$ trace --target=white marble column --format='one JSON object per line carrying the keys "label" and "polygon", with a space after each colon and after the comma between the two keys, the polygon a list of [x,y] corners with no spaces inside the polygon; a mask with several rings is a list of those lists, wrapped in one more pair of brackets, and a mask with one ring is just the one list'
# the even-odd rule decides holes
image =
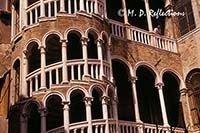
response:
{"label": "white marble column", "polygon": [[44,108],[40,108],[42,109],[39,109],[41,120],[41,133],[46,133],[46,109]]}
{"label": "white marble column", "polygon": [[133,99],[133,101],[135,112],[135,116],[136,122],[142,123],[142,122],[140,118],[139,107],[137,95],[136,84],[136,79],[138,78],[134,77],[130,77],[132,78],[130,79],[132,84]]}
{"label": "white marble column", "polygon": [[63,13],[67,12],[65,10],[65,0],[60,0],[60,11],[58,12]]}
{"label": "white marble column", "polygon": [[28,51],[26,50],[23,51],[22,66],[22,88],[21,93],[23,94],[20,94],[24,97],[28,97],[28,93],[27,86],[26,77],[28,73],[28,58],[27,60],[28,56]]}
{"label": "white marble column", "polygon": [[45,9],[44,0],[40,0],[40,15],[41,19],[43,17],[45,17]]}
{"label": "white marble column", "polygon": [[102,96],[102,105],[103,119],[107,120],[106,121],[105,129],[105,133],[109,133],[109,129],[108,116],[108,102],[109,98],[106,96]]}
{"label": "white marble column", "polygon": [[68,78],[67,65],[67,44],[66,40],[61,40],[62,46],[62,62],[63,66],[62,71],[62,76],[63,80],[62,83],[67,83],[68,82]]}
{"label": "white marble column", "polygon": [[92,133],[92,117],[91,108],[91,104],[92,98],[90,97],[85,97],[84,100],[86,108],[86,120],[88,123],[88,132],[86,133]]}
{"label": "white marble column", "polygon": [[82,38],[81,39],[82,47],[82,51],[84,63],[84,71],[83,78],[87,78],[90,77],[88,67],[88,59],[87,50],[87,46],[88,38],[84,37]]}
{"label": "white marble column", "polygon": [[148,25],[148,29],[151,33],[153,31],[152,20],[150,14],[149,1],[150,0],[144,0],[145,4],[146,13]]}
{"label": "white marble column", "polygon": [[95,0],[94,9],[95,14],[99,14],[98,9],[98,0]]}
{"label": "white marble column", "polygon": [[69,133],[69,122],[70,124],[69,117],[70,119],[69,114],[69,109],[70,111],[69,104],[71,104],[67,101],[63,101],[63,106],[64,104],[63,111],[64,116],[63,114],[64,119],[63,117],[64,123],[64,133]]}
{"label": "white marble column", "polygon": [[84,0],[81,0],[79,1],[80,11],[85,11],[84,4]]}
{"label": "white marble column", "polygon": [[97,46],[98,56],[98,60],[100,60],[100,80],[104,79],[103,78],[104,75],[105,77],[103,67],[103,57],[102,46],[103,40],[99,39],[97,41]]}
{"label": "white marble column", "polygon": [[162,83],[157,83],[156,86],[158,90],[159,96],[161,107],[161,109],[163,121],[164,126],[168,126],[169,128],[169,125],[167,115],[165,103],[165,100],[163,94],[163,88],[164,84]]}
{"label": "white marble column", "polygon": [[40,46],[41,61],[41,80],[40,78],[41,82],[40,90],[43,90],[44,89],[45,91],[46,87],[46,75],[45,71],[46,61],[46,56],[45,52],[46,54],[44,46]]}

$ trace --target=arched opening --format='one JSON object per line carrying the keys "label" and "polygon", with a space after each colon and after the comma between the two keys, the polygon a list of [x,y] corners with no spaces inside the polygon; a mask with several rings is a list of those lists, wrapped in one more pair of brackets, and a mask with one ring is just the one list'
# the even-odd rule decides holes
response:
{"label": "arched opening", "polygon": [[155,86],[155,73],[149,68],[145,66],[139,66],[136,71],[137,80],[136,81],[136,87],[138,99],[139,109],[140,116],[141,120],[145,123],[157,124],[162,125],[163,123],[163,121],[161,111],[160,101],[159,97],[158,90]]}
{"label": "arched opening", "polygon": [[94,88],[92,92],[92,95],[93,99],[91,109],[92,107],[92,119],[103,119],[102,104],[102,99],[101,101],[102,95],[102,91],[98,88]]}
{"label": "arched opening", "polygon": [[67,47],[67,58],[68,60],[77,59],[82,59],[82,45],[80,39],[81,39],[81,35],[80,34],[76,32],[71,32],[73,33],[69,33],[67,37],[68,42]]}
{"label": "arched opening", "polygon": [[89,39],[87,47],[88,56],[89,60],[90,58],[93,59],[97,59],[98,58],[97,45],[97,39],[98,37],[96,33],[91,31],[91,32],[88,33],[88,39]]}
{"label": "arched opening", "polygon": [[61,48],[60,37],[58,35],[52,34],[53,35],[49,35],[46,39],[45,43],[46,47],[46,65],[48,65],[58,62],[62,60],[62,55]]}
{"label": "arched opening", "polygon": [[38,67],[39,69],[41,64],[40,57],[40,51],[39,46],[36,42],[32,42],[28,45],[27,50],[27,55],[26,55],[28,59],[28,71],[29,73],[33,72],[33,71],[38,69]]}
{"label": "arched opening", "polygon": [[108,19],[109,18],[117,21],[124,22],[123,17],[122,13],[121,15],[122,9],[122,1],[120,0],[114,0],[116,1],[111,0],[107,0],[106,2]]}
{"label": "arched opening", "polygon": [[17,102],[19,100],[20,96],[20,61],[18,58],[14,63],[13,67],[14,71],[14,76],[13,74],[14,78],[14,82],[15,96],[15,102]]}
{"label": "arched opening", "polygon": [[169,125],[175,127],[184,127],[184,121],[183,114],[182,105],[180,101],[179,84],[178,78],[174,76],[174,75],[169,72],[165,72],[163,75],[163,81],[164,85],[163,87],[163,91],[165,102],[167,114]]}
{"label": "arched opening", "polygon": [[186,80],[186,85],[188,89],[189,100],[190,102],[190,107],[193,123],[196,125],[200,125],[200,81],[199,83],[200,79],[200,69],[195,69],[191,70],[187,75]]}
{"label": "arched opening", "polygon": [[85,106],[84,99],[85,96],[83,92],[79,90],[76,90],[72,92],[70,96],[70,123],[80,122],[82,121],[86,121],[86,110]]}
{"label": "arched opening", "polygon": [[135,121],[135,116],[133,100],[133,96],[132,87],[131,83],[129,79],[130,72],[128,67],[123,63],[117,60],[113,60],[112,62],[113,70],[113,74],[117,88],[118,101],[118,116],[119,120]]}
{"label": "arched opening", "polygon": [[50,95],[46,101],[46,107],[47,111],[46,120],[46,129],[48,130],[53,129],[58,127],[63,126],[63,109],[62,98],[61,100],[60,96],[56,95],[52,95],[51,97]]}
{"label": "arched opening", "polygon": [[30,104],[29,104],[27,108],[28,110],[27,112],[28,116],[28,133],[34,133],[39,132],[37,133],[41,132],[41,126],[40,113],[38,112],[38,108],[37,104],[33,103],[32,103]]}
{"label": "arched opening", "polygon": [[103,34],[103,39],[102,48],[103,60],[108,60],[108,40],[106,36],[104,35]]}

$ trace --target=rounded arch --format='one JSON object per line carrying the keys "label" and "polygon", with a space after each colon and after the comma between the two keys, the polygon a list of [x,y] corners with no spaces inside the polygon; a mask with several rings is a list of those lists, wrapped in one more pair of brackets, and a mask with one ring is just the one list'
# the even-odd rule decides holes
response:
{"label": "rounded arch", "polygon": [[10,66],[13,66],[13,69],[16,63],[16,61],[19,61],[19,64],[21,62],[21,58],[19,56],[17,57],[12,61],[12,65]]}
{"label": "rounded arch", "polygon": [[64,105],[62,103],[62,98],[57,94],[52,94],[48,96],[45,102],[45,106],[47,111],[46,118],[46,129],[49,130],[59,127],[63,125],[63,120],[64,122],[63,117],[64,119],[63,114],[63,109]]}
{"label": "rounded arch", "polygon": [[134,69],[130,63],[124,58],[120,56],[116,55],[113,55],[112,58],[112,60],[117,60],[122,63],[126,64],[126,67],[127,65],[130,73],[129,77],[130,76],[135,77],[136,75],[135,70],[137,69]]}
{"label": "rounded arch", "polygon": [[80,122],[82,121],[86,121],[86,109],[85,100],[86,94],[84,93],[86,93],[84,88],[77,87],[73,87],[69,92],[69,96],[68,94],[69,100],[67,100],[70,104],[70,108],[69,113],[70,123]]}
{"label": "rounded arch", "polygon": [[118,95],[115,93],[116,91],[114,86],[109,84],[106,86],[106,94],[108,97],[109,91],[112,91],[115,97],[116,96]]}
{"label": "rounded arch", "polygon": [[197,125],[200,123],[200,115],[199,111],[200,109],[200,85],[199,80],[200,82],[200,70],[199,68],[195,68],[191,70],[190,70],[187,75],[185,79],[185,82],[188,90],[188,94],[189,100],[191,104],[190,105],[190,110],[193,117],[192,118],[192,122]]}
{"label": "rounded arch", "polygon": [[27,45],[26,45],[24,53],[26,57],[28,60],[28,73],[29,73],[39,68],[40,68],[41,60],[40,52],[39,48],[41,45],[39,40],[37,39],[30,39],[32,40],[28,41]]}
{"label": "rounded arch", "polygon": [[49,97],[53,95],[55,95],[59,96],[62,100],[63,101],[65,101],[65,97],[62,93],[58,91],[53,91],[55,92],[50,92],[45,95],[44,96],[42,99],[42,101],[45,108],[46,106],[46,102]]}
{"label": "rounded arch", "polygon": [[88,28],[85,32],[85,36],[88,37],[89,37],[89,33],[91,33],[96,34],[97,38],[100,36],[99,32],[97,31],[98,30],[92,27]]}
{"label": "rounded arch", "polygon": [[139,62],[137,62],[134,69],[136,72],[138,68],[142,66],[148,69],[153,75],[155,79],[155,83],[159,83],[157,82],[162,80],[161,79],[158,71],[157,68],[156,68],[152,65],[147,62],[143,61]]}
{"label": "rounded arch", "polygon": [[[67,30],[65,34],[65,38],[67,39],[67,60],[80,59],[82,59],[83,58],[82,43],[81,41],[83,36],[82,35],[81,31],[78,29],[71,28]],[[72,52],[75,51],[77,52]]]}
{"label": "rounded arch", "polygon": [[43,104],[39,101],[35,99],[33,100],[31,100],[26,103],[23,107],[22,112],[23,114],[27,114],[28,109],[29,111],[29,106],[32,104],[36,104],[38,108],[39,109],[40,109],[44,108]]}
{"label": "rounded arch", "polygon": [[99,33],[93,28],[89,28],[88,30],[87,28],[86,34],[85,32],[87,38],[88,38],[87,46],[87,50],[88,58],[96,59],[100,58],[97,56],[101,53],[97,53],[100,52],[96,49],[98,49],[97,47],[97,43],[98,45],[97,41],[99,37]]}
{"label": "rounded arch", "polygon": [[181,89],[186,88],[183,78],[176,70],[169,68],[165,68],[161,70],[160,75],[160,80],[162,83],[163,76],[165,72],[167,72],[173,75],[176,79],[179,84],[179,89]]}
{"label": "rounded arch", "polygon": [[84,92],[82,93],[86,96],[84,97],[89,97],[89,95],[87,91],[84,87],[80,86],[71,86],[73,87],[69,88],[66,94],[66,101],[69,102],[70,102],[70,97],[72,93],[73,92],[77,90],[82,91],[80,92]]}
{"label": "rounded arch", "polygon": [[46,47],[46,39],[51,35],[56,35],[61,39],[59,40],[63,40],[64,39],[62,34],[60,32],[53,30],[52,30],[48,32],[42,37],[42,44],[44,44],[45,49]]}
{"label": "rounded arch", "polygon": [[27,51],[32,43],[36,43],[38,46],[38,48],[41,47],[41,43],[42,44],[40,40],[36,38],[32,38],[28,40],[25,46],[24,51]]}
{"label": "rounded arch", "polygon": [[84,33],[78,28],[74,27],[71,27],[67,29],[66,30],[64,33],[64,38],[66,38],[67,40],[67,38],[70,33],[74,33],[78,35],[79,35],[80,39],[82,37],[84,37]]}
{"label": "rounded arch", "polygon": [[106,95],[106,94],[105,90],[103,86],[99,84],[92,84],[89,89],[89,95],[92,96],[92,91],[96,88],[97,88],[101,91],[102,95],[102,96]]}
{"label": "rounded arch", "polygon": [[100,39],[104,39],[103,38],[104,35],[108,41],[109,40],[109,36],[107,32],[105,31],[101,31],[100,36],[99,35]]}

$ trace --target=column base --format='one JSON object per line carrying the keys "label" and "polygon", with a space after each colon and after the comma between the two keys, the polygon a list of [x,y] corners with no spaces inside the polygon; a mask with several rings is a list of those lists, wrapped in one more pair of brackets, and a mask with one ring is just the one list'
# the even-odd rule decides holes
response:
{"label": "column base", "polygon": [[85,80],[90,80],[91,78],[92,77],[88,74],[86,74],[82,76],[82,79]]}
{"label": "column base", "polygon": [[136,120],[137,123],[142,123],[144,122],[140,120]]}
{"label": "column base", "polygon": [[42,92],[46,92],[47,88],[45,87],[40,87],[38,91]]}
{"label": "column base", "polygon": [[70,82],[68,81],[62,81],[61,84],[68,84]]}

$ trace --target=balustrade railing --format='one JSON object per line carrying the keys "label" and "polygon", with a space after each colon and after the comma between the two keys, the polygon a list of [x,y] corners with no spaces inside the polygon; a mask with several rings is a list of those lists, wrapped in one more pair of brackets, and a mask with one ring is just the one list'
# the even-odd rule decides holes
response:
{"label": "balustrade railing", "polygon": [[[165,127],[161,125],[150,124],[144,123],[138,123],[134,122],[117,120],[109,119],[108,121],[109,133],[168,133],[172,132],[177,133],[183,133],[186,131],[182,128],[179,128],[175,127],[171,128],[169,127]],[[81,122],[70,124],[69,127],[70,133],[76,133],[78,132],[83,133],[87,133],[88,123],[89,122],[83,121],[85,122]],[[94,120],[93,119],[92,124],[93,133],[106,133],[105,128],[106,124],[106,120]],[[47,133],[63,133],[64,131],[64,126],[63,126],[47,131]]]}
{"label": "balustrade railing", "polygon": [[[168,51],[176,53],[178,52],[177,49],[177,45],[175,40],[174,39],[170,39],[166,37],[156,34],[152,32],[149,32],[145,30],[132,26],[130,26],[126,28],[128,32],[125,33],[130,34],[126,36],[130,36],[130,40],[133,41],[138,42],[142,44],[145,44],[151,46]],[[109,20],[110,26],[110,30],[112,35],[123,39],[124,38],[125,28],[124,24],[117,21],[111,20]]]}
{"label": "balustrade railing", "polygon": [[[61,7],[61,3],[60,0],[44,0],[41,4],[41,1],[38,1],[27,7],[26,10],[27,26],[35,24],[39,22],[39,18],[42,17],[50,18],[54,17],[55,18],[59,12]],[[101,0],[83,0],[83,3],[81,3],[81,0],[64,0],[64,9],[66,14],[73,14],[81,10],[82,10],[89,14],[94,13],[103,17],[104,15],[105,17],[105,3]],[[81,9],[81,4],[83,4],[83,9]]]}
{"label": "balustrade railing", "polygon": [[[51,88],[52,85],[58,85],[62,83],[63,79],[62,80],[63,74],[63,67],[66,67],[67,67],[67,73],[64,74],[68,75],[68,81],[73,80],[82,80],[82,78],[84,74],[84,69],[83,71],[84,65],[84,60],[82,59],[77,59],[75,60],[71,60],[67,61],[67,65],[65,66],[63,66],[63,64],[62,62],[58,62],[53,64],[51,64],[45,67],[46,81],[46,86],[47,88]],[[29,96],[32,96],[32,92],[37,92],[40,88],[41,73],[40,69],[38,69],[28,74],[26,78],[27,84],[28,84]],[[88,59],[88,63],[89,75],[94,79],[100,79],[100,68],[101,64],[100,60],[94,59]],[[103,72],[107,79],[110,80],[110,66],[108,62],[104,60],[103,65]]]}

